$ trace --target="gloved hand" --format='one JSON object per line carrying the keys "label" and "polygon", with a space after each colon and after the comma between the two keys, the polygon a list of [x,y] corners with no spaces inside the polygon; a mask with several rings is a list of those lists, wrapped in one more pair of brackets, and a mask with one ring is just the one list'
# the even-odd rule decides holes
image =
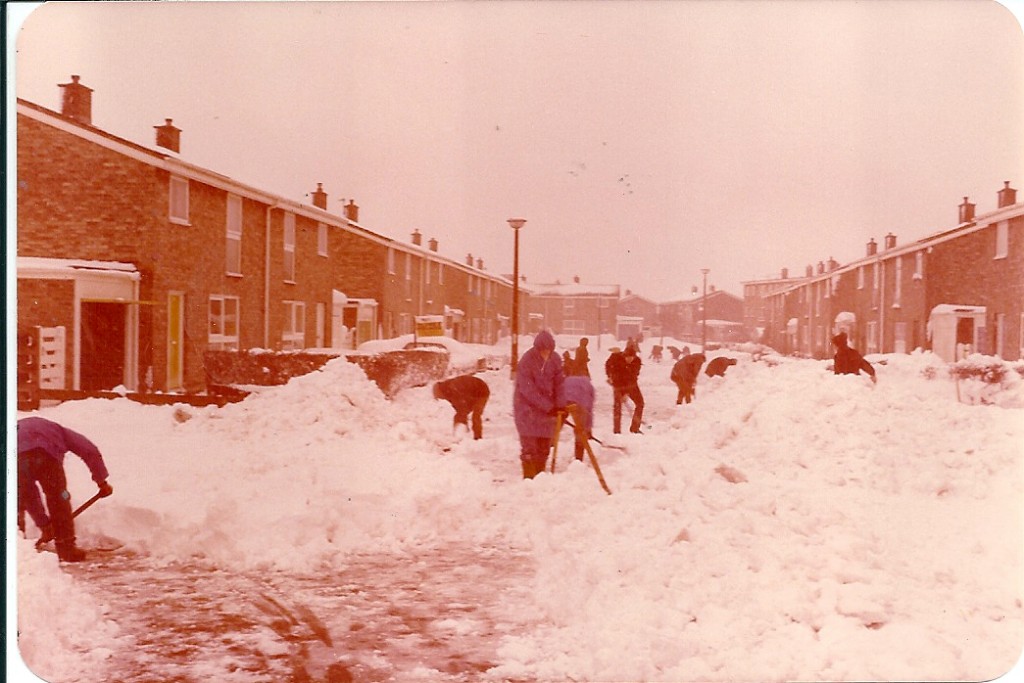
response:
{"label": "gloved hand", "polygon": [[98,483],[100,497],[107,497],[113,494],[113,489],[106,480],[102,481]]}

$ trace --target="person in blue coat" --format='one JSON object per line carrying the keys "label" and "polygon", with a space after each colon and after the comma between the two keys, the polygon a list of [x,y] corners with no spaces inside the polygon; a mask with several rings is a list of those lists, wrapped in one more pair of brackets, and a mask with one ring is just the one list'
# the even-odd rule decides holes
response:
{"label": "person in blue coat", "polygon": [[595,389],[589,376],[574,375],[564,378],[562,399],[559,403],[566,406],[566,410],[575,418],[575,459],[582,461],[586,443],[591,437],[592,433]]}
{"label": "person in blue coat", "polygon": [[[76,453],[89,469],[102,497],[111,495],[113,490],[107,481],[109,474],[100,451],[87,437],[50,420],[36,416],[17,420],[19,528],[24,532],[24,511],[28,513],[42,533],[40,543],[54,538],[58,558],[65,562],[77,562],[85,559],[85,553],[77,547],[70,499],[63,464],[65,454],[69,451]],[[44,508],[37,486],[42,488],[47,503]]]}
{"label": "person in blue coat", "polygon": [[543,330],[535,337],[533,346],[522,355],[516,371],[513,404],[515,422],[521,445],[520,459],[524,478],[531,479],[544,470],[551,445],[555,423],[555,417],[562,407],[559,403],[564,379],[561,357],[554,353],[555,339],[549,331]]}

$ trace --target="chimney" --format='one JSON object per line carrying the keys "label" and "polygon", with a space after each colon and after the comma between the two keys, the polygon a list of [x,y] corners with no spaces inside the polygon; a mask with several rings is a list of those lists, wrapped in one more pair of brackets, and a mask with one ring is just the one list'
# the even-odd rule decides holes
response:
{"label": "chimney", "polygon": [[416,246],[421,246],[422,242],[422,236],[418,229],[414,229],[413,233],[411,235],[411,239],[412,243]]}
{"label": "chimney", "polygon": [[781,279],[786,280],[784,279],[788,279],[788,268],[782,268],[781,273]]}
{"label": "chimney", "polygon": [[825,266],[823,261],[819,261],[817,265],[817,274],[824,274],[825,270]]}
{"label": "chimney", "polygon": [[473,257],[471,253],[468,253],[466,257],[466,261],[465,259],[466,265],[473,267]]}
{"label": "chimney", "polygon": [[481,258],[477,258],[476,261],[476,268],[479,270],[483,270],[483,261]]}
{"label": "chimney", "polygon": [[997,193],[998,197],[998,208],[1010,206],[1016,203],[1016,190],[1010,187],[1010,181],[1004,181],[1004,187]]}
{"label": "chimney", "polygon": [[316,190],[312,194],[312,202],[314,206],[323,210],[327,210],[327,193],[322,190],[322,183],[318,182]]}
{"label": "chimney", "polygon": [[890,232],[885,237],[885,249],[887,250],[892,249],[896,247],[896,236]]}
{"label": "chimney", "polygon": [[580,282],[580,278],[577,274],[576,276],[574,276],[573,280],[575,284],[579,284]]}
{"label": "chimney", "polygon": [[176,153],[180,152],[180,134],[181,130],[172,124],[172,119],[166,117],[164,126],[153,126],[156,130],[156,145],[164,148]]}
{"label": "chimney", "polygon": [[430,251],[437,252],[438,248],[438,240],[434,238],[431,238],[428,243]]}
{"label": "chimney", "polygon": [[814,273],[814,269],[812,265],[807,265],[805,269],[805,275],[808,277],[812,277]]}
{"label": "chimney", "polygon": [[963,202],[959,207],[959,220],[960,224],[968,223],[973,221],[975,216],[975,204],[969,203],[966,195]]}
{"label": "chimney", "polygon": [[830,256],[827,264],[827,268],[828,272],[832,272],[838,268],[839,264],[834,258]]}
{"label": "chimney", "polygon": [[348,203],[344,206],[345,214],[347,219],[354,222],[358,222],[359,209],[358,205],[355,205],[354,200],[350,199]]}
{"label": "chimney", "polygon": [[877,244],[872,237],[867,244],[867,248],[866,253],[869,256],[875,255],[877,252]]}
{"label": "chimney", "polygon": [[713,293],[716,291],[716,287],[714,284],[711,284],[710,286],[709,284],[710,292]]}
{"label": "chimney", "polygon": [[62,115],[83,124],[91,125],[91,97],[93,90],[79,83],[80,75],[71,75],[72,83],[58,84],[63,90],[62,99]]}

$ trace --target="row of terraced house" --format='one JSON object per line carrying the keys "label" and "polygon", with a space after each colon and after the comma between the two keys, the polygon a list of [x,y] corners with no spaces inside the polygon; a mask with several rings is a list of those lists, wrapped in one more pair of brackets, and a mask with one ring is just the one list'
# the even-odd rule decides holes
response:
{"label": "row of terraced house", "polygon": [[829,341],[836,332],[846,331],[852,345],[865,353],[908,353],[918,349],[930,350],[949,362],[974,352],[1013,360],[1024,359],[1024,204],[1017,203],[1016,191],[1007,180],[996,194],[996,209],[979,215],[967,196],[958,207],[958,221],[954,226],[901,246],[892,232],[886,235],[881,245],[871,238],[861,259],[842,265],[832,259],[808,267],[802,277],[792,277],[783,269],[780,278],[744,282],[745,323],[765,343],[783,353],[823,359],[834,353]]}
{"label": "row of terraced house", "polygon": [[[208,350],[354,348],[365,340],[412,334],[417,315],[442,319],[445,333],[461,341],[491,343],[510,332],[509,316],[514,288],[510,278],[486,271],[480,258],[450,259],[439,253],[437,239],[425,240],[417,229],[406,243],[377,234],[360,224],[357,204],[350,199],[340,216],[327,211],[327,194],[318,182],[310,203],[296,202],[185,161],[180,155],[181,131],[170,119],[155,127],[155,147],[146,147],[92,125],[92,91],[75,76],[61,87],[61,111],[17,99],[17,321],[20,339],[29,330],[61,330],[56,387],[89,391],[122,386],[131,391],[200,393],[205,387],[203,354]],[[521,307],[525,312],[529,289],[520,287]]]}

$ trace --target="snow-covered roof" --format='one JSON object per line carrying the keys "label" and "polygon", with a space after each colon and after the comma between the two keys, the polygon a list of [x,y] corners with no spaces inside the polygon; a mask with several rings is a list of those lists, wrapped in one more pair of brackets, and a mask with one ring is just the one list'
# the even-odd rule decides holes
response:
{"label": "snow-covered roof", "polygon": [[581,296],[585,295],[612,296],[619,297],[620,285],[574,283],[533,283],[533,292],[535,296]]}
{"label": "snow-covered roof", "polygon": [[57,274],[62,273],[66,275],[79,271],[90,271],[99,273],[124,274],[129,274],[140,277],[134,264],[114,261],[105,261],[34,257],[18,257],[16,263],[18,275],[49,273]]}
{"label": "snow-covered roof", "polygon": [[930,311],[930,316],[946,314],[964,313],[985,314],[986,310],[986,306],[946,304],[938,304]]}

